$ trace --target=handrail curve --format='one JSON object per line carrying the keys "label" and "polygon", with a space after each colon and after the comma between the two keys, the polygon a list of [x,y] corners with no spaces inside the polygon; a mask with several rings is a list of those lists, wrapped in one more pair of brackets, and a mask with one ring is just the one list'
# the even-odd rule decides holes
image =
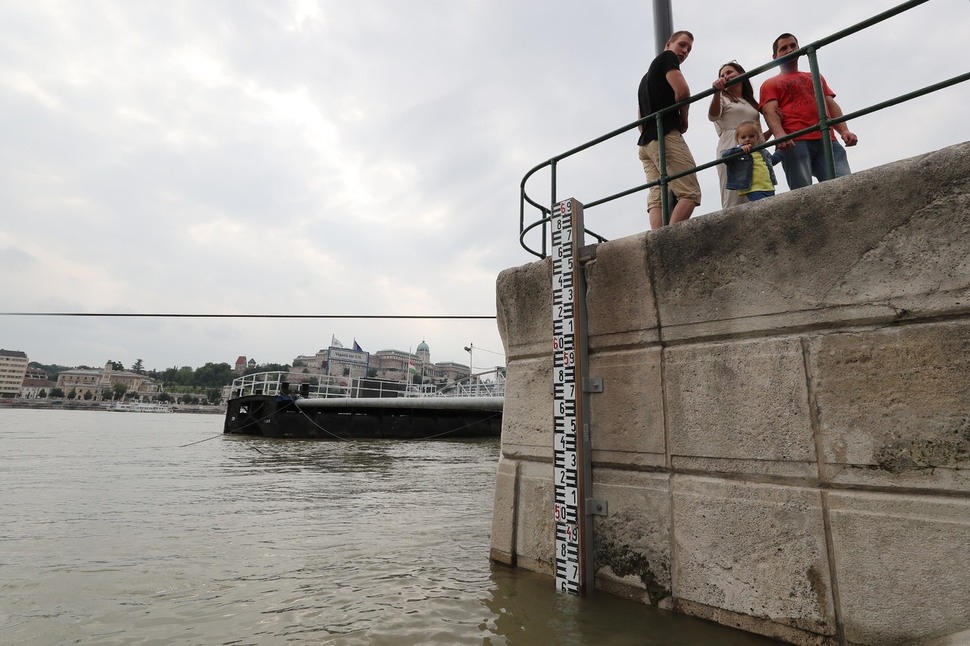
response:
{"label": "handrail curve", "polygon": [[[709,88],[682,101],[646,116],[552,157],[529,170],[520,182],[520,225],[519,244],[527,252],[540,258],[546,258],[548,225],[551,219],[552,209],[557,201],[556,174],[558,162],[654,121],[661,135],[661,120],[664,114],[705,99],[714,94],[715,88]],[[758,145],[752,150],[760,150],[815,131],[822,132],[825,144],[829,176],[834,174],[834,162],[827,134],[831,128],[841,123],[924,96],[970,79],[970,71],[835,118],[830,118],[822,114],[817,124]],[[732,78],[729,84],[735,84],[768,71],[793,58],[808,57],[817,95],[821,91],[816,54],[819,49],[925,3],[930,0],[910,0],[897,6],[835,33],[815,41],[783,57],[775,59],[741,75]],[[710,161],[673,175],[665,175],[664,150],[660,145],[661,175],[658,180],[635,186],[607,196],[584,202],[584,213],[592,208],[659,185],[664,187],[672,180],[714,167],[740,155]],[[526,184],[537,172],[546,168],[550,169],[550,202],[548,206],[540,204],[527,193]],[[542,232],[540,249],[536,250],[527,244],[526,235],[540,227]],[[542,214],[539,219],[526,224],[526,202]],[[663,216],[665,225],[669,220],[669,206],[666,194],[663,190]],[[586,228],[586,232],[604,243],[607,239]]]}

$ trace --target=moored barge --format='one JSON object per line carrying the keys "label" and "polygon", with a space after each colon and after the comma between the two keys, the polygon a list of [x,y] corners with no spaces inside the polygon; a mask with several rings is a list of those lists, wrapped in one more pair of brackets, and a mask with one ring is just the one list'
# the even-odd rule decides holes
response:
{"label": "moored barge", "polygon": [[473,388],[453,384],[443,391],[416,392],[398,387],[385,388],[375,380],[362,380],[347,392],[300,381],[308,376],[290,373],[268,372],[249,375],[234,380],[226,414],[224,433],[280,438],[330,440],[359,439],[450,439],[500,436],[504,398],[504,379],[499,386],[495,381],[485,382],[478,376]]}

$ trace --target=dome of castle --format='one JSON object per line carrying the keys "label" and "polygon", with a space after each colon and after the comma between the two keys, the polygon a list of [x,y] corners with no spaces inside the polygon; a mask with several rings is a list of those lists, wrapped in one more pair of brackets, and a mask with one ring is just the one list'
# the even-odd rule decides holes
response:
{"label": "dome of castle", "polygon": [[417,347],[416,352],[430,352],[430,348],[429,347],[425,342],[423,339],[422,341]]}

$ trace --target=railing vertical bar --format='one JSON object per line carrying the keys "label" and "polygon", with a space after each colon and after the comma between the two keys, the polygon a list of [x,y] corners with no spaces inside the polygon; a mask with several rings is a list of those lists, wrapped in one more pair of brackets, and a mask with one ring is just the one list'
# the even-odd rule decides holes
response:
{"label": "railing vertical bar", "polygon": [[657,113],[656,120],[658,151],[659,186],[661,193],[662,225],[665,226],[669,224],[670,214],[669,196],[667,188],[667,172],[665,154],[665,141],[663,129],[663,113]]}
{"label": "railing vertical bar", "polygon": [[[556,206],[557,184],[557,168],[558,160],[554,159],[550,161],[551,183],[550,215],[553,213]],[[543,227],[542,243],[543,257],[546,257],[546,228],[547,226],[544,222]]]}
{"label": "railing vertical bar", "polygon": [[819,123],[826,169],[826,179],[835,179],[834,155],[831,137],[831,131],[825,101],[824,90],[822,86],[821,77],[817,60],[817,49],[811,45],[807,50],[816,102],[817,110],[819,117]]}

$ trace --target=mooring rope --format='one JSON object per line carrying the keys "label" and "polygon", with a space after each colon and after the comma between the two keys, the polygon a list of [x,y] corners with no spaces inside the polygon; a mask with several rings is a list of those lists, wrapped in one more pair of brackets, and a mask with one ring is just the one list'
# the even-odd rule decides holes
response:
{"label": "mooring rope", "polygon": [[494,414],[476,422],[472,422],[463,426],[438,434],[420,438],[414,438],[417,439],[434,439],[448,435],[479,423],[485,422],[501,415],[503,413],[494,413]]}
{"label": "mooring rope", "polygon": [[303,416],[314,426],[325,433],[329,435],[336,440],[343,441],[350,441],[350,439],[341,437],[333,433],[322,426],[316,423],[306,412],[302,407],[297,406]]}
{"label": "mooring rope", "polygon": [[191,442],[187,444],[181,445],[177,448],[183,448],[215,439],[224,435],[224,433],[219,434],[205,439]]}

